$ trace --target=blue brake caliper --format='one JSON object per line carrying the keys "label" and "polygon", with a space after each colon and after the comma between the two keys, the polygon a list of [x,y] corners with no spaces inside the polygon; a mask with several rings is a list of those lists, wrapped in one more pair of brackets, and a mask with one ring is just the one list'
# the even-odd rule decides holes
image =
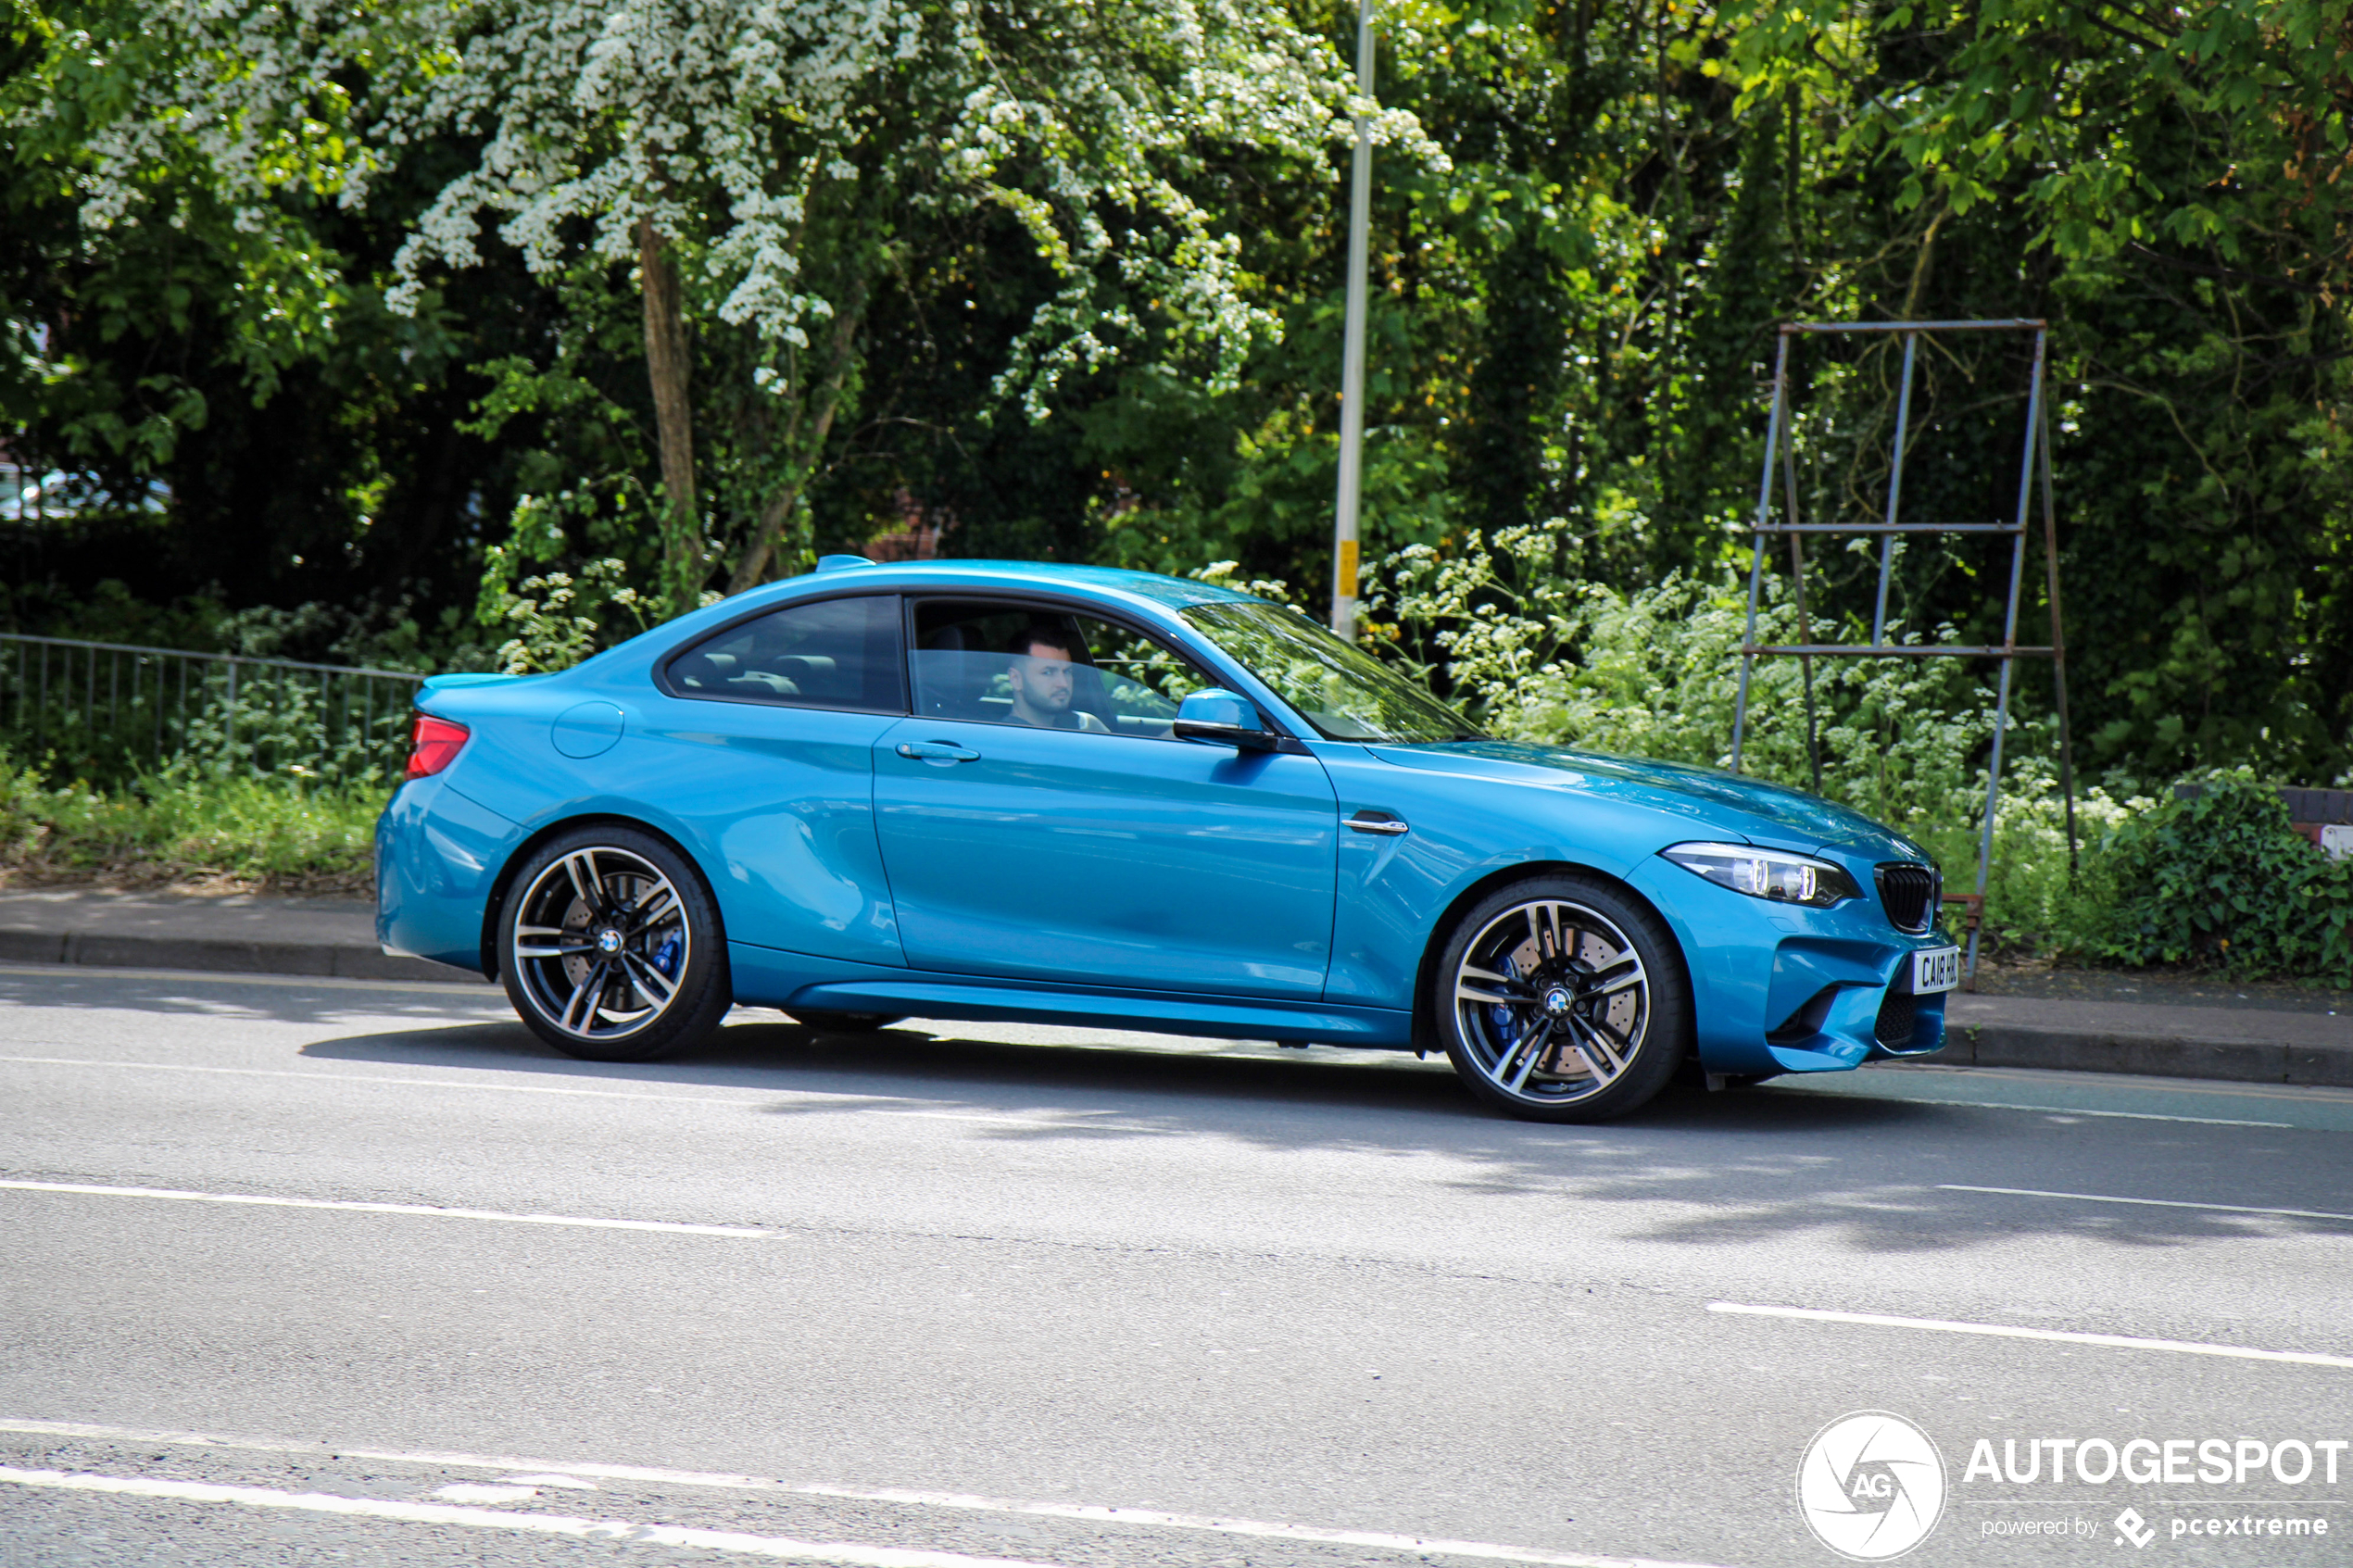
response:
{"label": "blue brake caliper", "polygon": [[680,935],[673,930],[662,942],[651,957],[652,966],[667,979],[676,979],[682,946]]}
{"label": "blue brake caliper", "polygon": [[[1517,1022],[1509,1007],[1495,1003],[1488,1008],[1491,1022],[1503,1040],[1507,1051],[1516,1044],[1518,1036]],[[1507,978],[1517,979],[1516,965],[1513,960],[1505,959],[1504,972]]]}

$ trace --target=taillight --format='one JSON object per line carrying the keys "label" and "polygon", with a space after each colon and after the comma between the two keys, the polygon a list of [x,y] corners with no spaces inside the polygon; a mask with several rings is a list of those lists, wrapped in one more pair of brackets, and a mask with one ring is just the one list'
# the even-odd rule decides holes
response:
{"label": "taillight", "polygon": [[412,748],[407,768],[407,776],[412,779],[433,775],[444,770],[456,757],[471,735],[465,725],[428,714],[416,715],[412,734]]}

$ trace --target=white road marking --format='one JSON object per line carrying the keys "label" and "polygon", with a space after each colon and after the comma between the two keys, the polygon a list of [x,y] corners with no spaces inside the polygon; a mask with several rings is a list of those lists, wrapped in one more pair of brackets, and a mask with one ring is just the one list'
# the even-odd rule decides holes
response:
{"label": "white road marking", "polygon": [[2122,1119],[2211,1125],[2295,1130],[2295,1124],[2263,1121],[2196,1117],[2057,1107],[1939,1099],[1913,1103],[1944,1104],[1980,1108],[2029,1111],[2056,1116],[2082,1116],[2110,1119]]}
{"label": "white road marking", "polygon": [[1398,1551],[1549,1565],[1553,1568],[1707,1568],[1711,1565],[1582,1553],[1554,1552],[1503,1544],[1443,1539],[1385,1532],[1339,1529],[1133,1508],[1001,1499],[972,1494],[887,1488],[863,1488],[621,1464],[572,1462],[452,1452],[406,1452],[230,1437],[178,1431],[127,1428],[101,1424],[0,1418],[0,1432],[222,1449],[248,1451],[512,1473],[544,1470],[563,1474],[674,1486],[800,1495],[978,1512],[1205,1531],[1254,1537],[1367,1547]]}
{"label": "white road marking", "polygon": [[1894,1327],[2031,1340],[2163,1351],[2235,1359],[2353,1369],[2353,1358],[2305,1352],[2277,1351],[2200,1343],[1919,1318],[1726,1302],[1708,1302],[1707,1310],[1714,1312],[1873,1326]]}
{"label": "white road marking", "polygon": [[478,975],[463,980],[377,980],[338,976],[300,976],[261,972],[194,971],[74,964],[0,964],[0,974],[31,978],[109,980],[128,979],[174,982],[191,985],[256,985],[284,987],[365,990],[417,990],[484,1001],[485,1009],[510,1015],[491,983]]}
{"label": "white road marking", "polygon": [[2082,1202],[2156,1207],[2286,1217],[2308,1218],[2353,1223],[2353,1213],[2145,1198],[2041,1190],[1942,1184],[1937,1190],[2073,1200]]}
{"label": "white road marking", "polygon": [[1002,1499],[965,1494],[887,1488],[865,1489],[800,1484],[786,1488],[798,1493],[862,1500],[1207,1531],[1257,1537],[1357,1546],[1412,1553],[1554,1565],[1557,1568],[1703,1568],[1695,1564],[1675,1564],[1642,1559],[1545,1551],[1503,1545],[1378,1532],[1327,1528],[1131,1508]]}
{"label": "white road marking", "polygon": [[1909,1097],[1852,1091],[1843,1088],[1810,1089],[1792,1084],[1770,1091],[1784,1094],[1794,1092],[1898,1100],[1907,1104],[2013,1110],[2057,1116],[2136,1120],[2208,1125],[2296,1130],[2296,1124],[2274,1122],[2095,1110],[2055,1106],[1979,1101],[1931,1096]]}
{"label": "white road marking", "polygon": [[[2190,1095],[2201,1098],[2279,1099],[2305,1103],[2343,1103],[2353,1100],[2353,1089],[2319,1085],[2257,1085],[2229,1081],[2160,1078],[2128,1075],[2134,1093],[2157,1095]],[[2056,1085],[2104,1089],[2117,1088],[2119,1074],[2070,1072],[2045,1069],[2004,1069],[1914,1061],[1896,1066],[1886,1064],[1862,1071],[1893,1073],[1906,1076],[1943,1076],[1958,1081],[1977,1081],[1991,1085],[2046,1087]]]}
{"label": "white road marking", "polygon": [[687,1527],[500,1512],[471,1507],[398,1501],[166,1480],[0,1467],[0,1482],[47,1488],[277,1509],[408,1523],[500,1529],[548,1536],[623,1540],[635,1544],[692,1547],[767,1557],[844,1564],[856,1568],[1048,1568],[1051,1565],[947,1552],[843,1543],[817,1543]]}
{"label": "white road marking", "polygon": [[692,1105],[751,1107],[786,1103],[818,1110],[835,1109],[917,1119],[945,1120],[1048,1130],[1067,1130],[1103,1127],[1120,1131],[1160,1131],[1150,1123],[1097,1120],[1116,1113],[1084,1110],[1033,1116],[897,1109],[905,1097],[754,1088],[731,1096],[687,1093],[651,1093],[477,1081],[436,1080],[398,1075],[223,1067],[184,1063],[31,1057],[0,1056],[0,1063],[109,1069],[123,1069],[300,1079],[333,1083],[488,1091]]}
{"label": "white road marking", "polygon": [[846,1104],[889,1098],[849,1094],[813,1094],[748,1089],[744,1096],[619,1091],[465,1080],[436,1080],[400,1075],[223,1067],[173,1062],[0,1056],[0,1064],[21,1064],[291,1078],[328,1082],[477,1090],[689,1104],[754,1105],[782,1098],[818,1104],[839,1100]]}
{"label": "white road marking", "polygon": [[267,1207],[363,1212],[661,1233],[771,1239],[781,1238],[784,1232],[751,1227],[575,1216],[520,1213],[413,1204],[334,1200],[31,1181],[0,1180],[0,1189]]}

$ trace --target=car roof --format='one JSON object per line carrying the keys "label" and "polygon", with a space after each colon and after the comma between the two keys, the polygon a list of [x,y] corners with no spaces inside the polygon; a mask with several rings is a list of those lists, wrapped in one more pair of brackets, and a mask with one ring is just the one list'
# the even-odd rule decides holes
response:
{"label": "car roof", "polygon": [[1255,596],[1223,584],[1148,572],[1088,565],[1012,560],[931,560],[871,564],[845,561],[776,584],[796,597],[799,593],[872,586],[875,590],[917,591],[933,588],[987,590],[1030,588],[1047,590],[1088,589],[1175,608],[1204,603],[1253,602]]}
{"label": "car roof", "polygon": [[833,562],[811,572],[760,586],[705,606],[651,628],[573,667],[598,680],[660,659],[724,626],[807,596],[841,593],[1001,592],[1082,592],[1104,600],[1169,611],[1204,603],[1266,603],[1255,596],[1218,583],[1118,569],[1050,562],[959,559],[873,563],[855,558],[832,558]]}

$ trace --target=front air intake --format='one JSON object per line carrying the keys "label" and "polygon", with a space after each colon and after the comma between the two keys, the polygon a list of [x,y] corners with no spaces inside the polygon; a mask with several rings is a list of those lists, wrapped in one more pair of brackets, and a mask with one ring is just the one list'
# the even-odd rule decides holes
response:
{"label": "front air intake", "polygon": [[1909,862],[1894,862],[1877,866],[1875,878],[1881,900],[1891,922],[1903,932],[1920,933],[1929,930],[1937,913],[1942,877],[1933,866]]}
{"label": "front air intake", "polygon": [[1907,1050],[1912,1047],[1918,1028],[1918,997],[1909,991],[1890,989],[1875,1022],[1874,1036],[1880,1046],[1891,1051]]}

